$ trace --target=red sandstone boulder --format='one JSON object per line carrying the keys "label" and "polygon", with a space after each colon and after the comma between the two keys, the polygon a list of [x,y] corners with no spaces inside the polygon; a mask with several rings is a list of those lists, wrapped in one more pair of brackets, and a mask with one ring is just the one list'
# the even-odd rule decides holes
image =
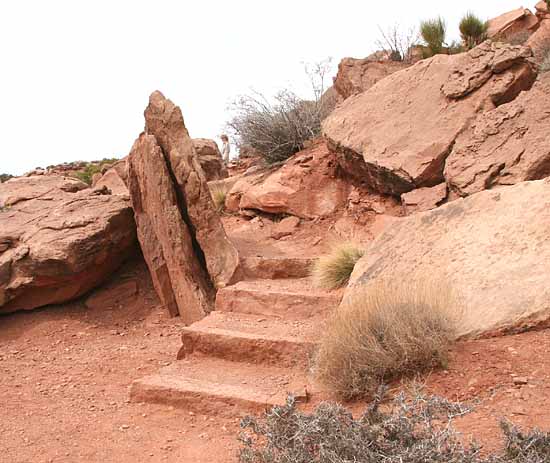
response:
{"label": "red sandstone boulder", "polygon": [[488,41],[468,52],[456,55],[437,55],[384,78],[368,90],[343,102],[323,123],[323,132],[332,148],[338,155],[340,164],[344,170],[376,191],[397,196],[417,188],[434,186],[444,182],[443,171],[446,160],[458,135],[465,129],[476,114],[512,100],[522,91],[531,88],[537,74],[529,59],[532,51],[525,47],[494,43]]}
{"label": "red sandstone boulder", "polygon": [[165,157],[170,173],[176,184],[176,190],[180,203],[181,213],[185,215],[188,226],[193,230],[196,245],[200,250],[206,263],[208,273],[216,286],[222,286],[230,282],[235,274],[239,264],[239,257],[237,251],[226,235],[218,213],[212,201],[211,194],[204,173],[200,165],[196,150],[185,126],[181,110],[169,100],[164,97],[161,92],[156,91],[150,97],[148,106],[145,111],[145,133],[154,136]]}
{"label": "red sandstone boulder", "polygon": [[539,19],[545,19],[549,17],[550,15],[550,9],[547,2],[545,0],[541,0],[535,5],[536,13],[537,17],[539,17]]}
{"label": "red sandstone boulder", "polygon": [[388,60],[380,60],[378,56],[378,59],[374,60],[370,58],[363,59],[345,58],[339,63],[338,72],[334,80],[333,87],[344,100],[352,96],[361,93],[367,90],[380,80],[397,71],[404,69],[410,65],[405,63]]}
{"label": "red sandstone boulder", "polygon": [[164,155],[154,136],[142,134],[134,144],[128,159],[129,188],[134,209],[139,241],[152,278],[155,289],[160,299],[171,315],[180,315],[186,324],[199,320],[213,309],[214,291],[207,271],[200,257],[197,253],[194,235],[183,215],[186,207],[184,198],[178,194]]}
{"label": "red sandstone boulder", "polygon": [[65,302],[81,296],[104,281],[135,249],[135,226],[129,201],[124,198],[110,195],[101,189],[89,189],[87,185],[78,180],[58,176],[42,175],[13,179],[0,185],[0,313],[34,309],[45,305]]}
{"label": "red sandstone boulder", "polygon": [[434,284],[443,288],[449,284],[457,297],[456,309],[459,320],[458,327],[462,336],[476,336],[525,329],[550,320],[550,289],[548,283],[550,272],[550,241],[547,234],[550,229],[550,178],[501,188],[497,191],[485,191],[447,204],[433,210],[396,220],[366,248],[364,256],[356,265],[345,297],[353,293],[355,285],[365,285],[367,289],[382,282],[414,281],[427,279]]}
{"label": "red sandstone boulder", "polygon": [[518,9],[505,13],[488,21],[488,26],[487,37],[493,39],[509,39],[520,34],[530,35],[532,33],[537,29],[539,22],[538,18],[529,9],[519,8]]}
{"label": "red sandstone boulder", "polygon": [[242,193],[239,205],[239,209],[251,209],[274,214],[287,214],[308,219],[330,215],[345,206],[350,189],[350,183],[338,177],[338,166],[334,154],[329,151],[324,141],[317,141],[313,146],[298,153],[291,158],[279,169],[272,173],[259,184],[252,185],[247,189],[244,183],[236,184],[230,194],[234,194],[237,187],[246,190]]}
{"label": "red sandstone boulder", "polygon": [[447,197],[447,186],[444,182],[438,185],[433,187],[420,188],[404,194],[401,197],[402,203],[406,214],[410,214],[416,212],[421,212],[433,209],[437,207],[445,201]]}
{"label": "red sandstone boulder", "polygon": [[220,180],[228,177],[228,173],[223,161],[222,156],[216,143],[214,140],[199,138],[194,138],[193,142],[200,164],[206,177],[207,181]]}
{"label": "red sandstone boulder", "polygon": [[480,114],[472,123],[471,128],[459,135],[446,164],[445,175],[452,191],[460,196],[465,196],[500,185],[509,185],[528,180],[541,179],[550,175],[550,124],[548,119],[550,104],[550,75],[544,73],[530,91],[521,93],[514,101],[489,111]]}
{"label": "red sandstone boulder", "polygon": [[126,158],[116,163],[102,175],[102,177],[97,181],[96,186],[99,187],[106,187],[115,195],[129,195],[129,192],[127,184],[128,181],[127,164]]}

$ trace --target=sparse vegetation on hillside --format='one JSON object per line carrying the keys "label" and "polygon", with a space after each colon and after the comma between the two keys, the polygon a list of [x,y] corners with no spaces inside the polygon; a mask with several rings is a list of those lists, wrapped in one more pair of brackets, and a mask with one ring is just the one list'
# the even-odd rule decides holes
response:
{"label": "sparse vegetation on hillside", "polygon": [[228,123],[229,128],[234,135],[239,146],[249,146],[261,154],[267,162],[272,163],[283,161],[302,149],[306,141],[314,138],[320,134],[322,121],[332,110],[335,104],[334,99],[322,98],[325,91],[325,80],[330,69],[330,59],[305,68],[313,89],[313,100],[305,100],[292,91],[288,90],[281,91],[271,100],[261,93],[255,92],[248,95],[240,96],[232,106],[234,116]]}
{"label": "sparse vegetation on hillside", "polygon": [[80,171],[74,174],[78,179],[91,186],[93,176],[97,173],[101,173],[103,168],[108,164],[112,164],[119,160],[116,158],[105,158],[100,161],[96,162],[90,162]]}
{"label": "sparse vegetation on hillside", "polygon": [[335,289],[345,286],[348,282],[356,263],[363,255],[364,251],[352,243],[344,243],[339,245],[334,246],[330,253],[324,256],[319,257],[314,263],[312,270],[312,276],[317,286],[326,289]]}
{"label": "sparse vegetation on hillside", "polygon": [[397,24],[384,30],[379,26],[380,37],[376,44],[380,50],[389,50],[391,60],[408,62],[412,61],[414,48],[418,42],[418,32],[414,27],[406,30],[401,29]]}
{"label": "sparse vegetation on hillside", "polygon": [[0,183],[3,183],[12,178],[13,178],[13,176],[9,174],[0,174]]}
{"label": "sparse vegetation on hillside", "polygon": [[464,45],[469,49],[473,48],[482,42],[487,39],[488,22],[480,19],[474,14],[471,12],[467,12],[465,16],[460,20],[459,28]]}
{"label": "sparse vegetation on hillside", "polygon": [[440,17],[438,18],[422,21],[420,25],[420,34],[426,45],[431,56],[442,53],[446,35],[447,28],[444,19]]}
{"label": "sparse vegetation on hillside", "polygon": [[475,443],[466,444],[452,426],[454,418],[469,413],[469,407],[434,396],[427,397],[418,393],[410,397],[400,394],[387,406],[382,409],[383,391],[380,391],[361,417],[355,419],[351,413],[340,405],[332,403],[322,403],[311,414],[298,411],[294,398],[289,397],[285,406],[274,407],[259,419],[248,417],[241,421],[241,426],[244,430],[240,437],[243,446],[240,451],[239,458],[240,463],[347,463],[355,462],[374,463],[382,462],[393,463],[548,463],[550,453],[550,434],[535,430],[523,433],[508,422],[503,422],[501,427],[504,435],[504,451],[497,455],[482,457]]}
{"label": "sparse vegetation on hillside", "polygon": [[424,283],[395,285],[381,284],[366,289],[359,286],[329,320],[320,343],[314,366],[315,374],[320,381],[344,398],[367,396],[373,393],[380,384],[396,379],[403,375],[408,375],[446,365],[449,346],[455,336],[455,319],[452,313],[455,308],[454,296],[443,287],[437,287]]}

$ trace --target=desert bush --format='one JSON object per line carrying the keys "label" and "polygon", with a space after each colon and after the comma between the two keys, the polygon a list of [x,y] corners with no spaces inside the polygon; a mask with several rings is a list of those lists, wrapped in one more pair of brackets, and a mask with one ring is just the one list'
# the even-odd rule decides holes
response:
{"label": "desert bush", "polygon": [[364,255],[364,251],[357,246],[351,243],[342,243],[344,244],[335,245],[328,254],[320,257],[314,262],[312,269],[312,277],[317,286],[327,289],[334,289],[345,286],[348,282],[357,261]]}
{"label": "desert bush", "polygon": [[3,183],[12,178],[13,178],[13,176],[9,174],[0,174],[0,183]]}
{"label": "desert bush", "polygon": [[546,463],[550,461],[550,434],[535,430],[523,433],[508,423],[502,423],[505,448],[503,453],[484,457],[480,455],[479,448],[475,443],[465,444],[452,425],[453,419],[471,411],[468,407],[439,397],[416,394],[412,396],[398,395],[386,407],[382,408],[383,393],[379,393],[358,420],[342,406],[334,403],[321,403],[311,414],[298,411],[294,398],[289,397],[285,406],[274,407],[259,419],[247,417],[241,421],[242,432],[239,438],[242,444],[239,456],[240,463],[382,463]]}
{"label": "desert bush", "polygon": [[284,90],[277,93],[273,99],[269,99],[261,93],[256,92],[238,97],[231,107],[234,115],[228,123],[228,127],[237,141],[238,146],[249,146],[261,154],[267,162],[272,163],[283,161],[302,149],[305,142],[318,136],[321,131],[321,123],[332,110],[336,102],[334,98],[322,98],[325,91],[325,80],[330,68],[330,59],[306,67],[306,72],[309,78],[313,92],[312,100],[303,99],[291,90]]}
{"label": "desert bush", "polygon": [[388,50],[390,53],[390,59],[393,61],[398,61],[411,62],[413,57],[413,51],[418,41],[418,32],[414,27],[407,30],[401,29],[397,24],[384,30],[379,26],[378,28],[380,37],[376,43],[377,47],[382,50]]}
{"label": "desert bush", "polygon": [[213,186],[210,190],[212,199],[215,207],[218,212],[222,212],[225,208],[225,204],[228,191],[221,186]]}
{"label": "desert bush", "polygon": [[422,21],[420,25],[420,33],[432,56],[436,54],[442,53],[446,35],[446,23],[440,16],[438,18]]}
{"label": "desert bush", "polygon": [[473,48],[482,42],[487,39],[488,22],[480,19],[472,12],[467,12],[461,20],[459,24],[459,28],[464,45],[469,49]]}
{"label": "desert bush", "polygon": [[315,358],[314,371],[318,380],[345,399],[368,396],[381,384],[398,378],[446,365],[448,350],[456,331],[455,299],[453,293],[442,285],[438,286],[422,282],[394,285],[380,283],[367,288],[358,286],[328,321]]}

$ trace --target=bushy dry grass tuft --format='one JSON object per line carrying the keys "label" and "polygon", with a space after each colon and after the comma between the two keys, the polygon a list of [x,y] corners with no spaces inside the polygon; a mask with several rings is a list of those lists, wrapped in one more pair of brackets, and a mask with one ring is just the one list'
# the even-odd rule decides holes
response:
{"label": "bushy dry grass tuft", "polygon": [[334,246],[330,253],[317,259],[314,264],[312,270],[312,276],[316,285],[322,288],[329,289],[334,289],[345,286],[348,282],[355,265],[358,260],[364,255],[364,251],[357,246],[351,243],[345,243]]}
{"label": "bushy dry grass tuft", "polygon": [[213,202],[215,207],[218,212],[223,212],[225,208],[225,203],[228,191],[224,188],[220,186],[216,186],[211,188],[211,194]]}
{"label": "bushy dry grass tuft", "polygon": [[370,395],[382,383],[404,376],[446,365],[448,349],[455,336],[457,320],[454,295],[443,287],[425,283],[395,285],[381,284],[366,288],[359,287],[354,294],[348,297],[328,322],[316,356],[314,369],[318,380],[346,399]]}

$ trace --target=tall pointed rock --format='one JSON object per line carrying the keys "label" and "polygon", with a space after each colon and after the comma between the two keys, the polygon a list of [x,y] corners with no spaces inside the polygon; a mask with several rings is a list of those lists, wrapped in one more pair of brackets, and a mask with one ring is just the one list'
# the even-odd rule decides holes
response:
{"label": "tall pointed rock", "polygon": [[214,296],[214,289],[204,264],[201,253],[197,251],[192,231],[186,222],[182,210],[186,210],[179,196],[163,153],[154,136],[142,134],[134,144],[128,160],[128,184],[136,221],[139,239],[156,291],[171,315],[179,314],[186,323],[191,323],[204,317],[212,308]]}
{"label": "tall pointed rock", "polygon": [[199,249],[195,252],[202,253],[210,276],[216,287],[224,286],[231,281],[237,270],[239,263],[239,257],[236,249],[227,237],[218,213],[214,207],[205,176],[198,159],[193,142],[185,126],[180,108],[158,91],[151,94],[145,114],[146,125],[145,130],[148,135],[153,135],[165,155],[170,173],[176,184],[177,194],[183,208],[182,212]]}

